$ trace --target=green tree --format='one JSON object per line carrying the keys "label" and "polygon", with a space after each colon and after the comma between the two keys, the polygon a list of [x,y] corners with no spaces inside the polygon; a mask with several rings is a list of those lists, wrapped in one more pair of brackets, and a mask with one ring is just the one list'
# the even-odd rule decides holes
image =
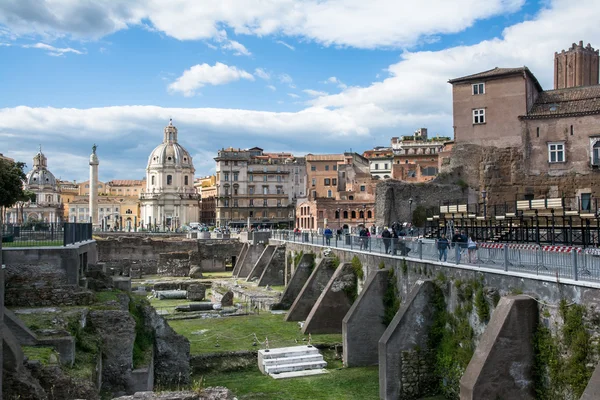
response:
{"label": "green tree", "polygon": [[0,158],[0,265],[2,265],[2,234],[3,218],[6,209],[11,207],[24,196],[23,189],[23,182],[25,178],[24,168],[26,164],[19,162],[16,163]]}
{"label": "green tree", "polygon": [[427,219],[426,209],[423,205],[419,205],[413,210],[412,221],[414,226],[419,227],[424,227]]}
{"label": "green tree", "polygon": [[33,192],[29,190],[23,190],[23,194],[18,200],[16,203],[18,212],[20,215],[19,219],[19,223],[23,223],[24,219],[24,205],[29,202],[31,201],[32,202],[36,200],[36,194]]}

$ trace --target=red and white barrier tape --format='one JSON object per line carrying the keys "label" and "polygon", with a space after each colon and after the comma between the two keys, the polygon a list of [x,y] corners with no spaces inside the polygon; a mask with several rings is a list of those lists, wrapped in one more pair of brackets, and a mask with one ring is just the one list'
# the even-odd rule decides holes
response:
{"label": "red and white barrier tape", "polygon": [[575,247],[571,246],[542,246],[542,251],[546,252],[565,253],[569,253],[576,252],[580,253],[582,250],[582,248]]}

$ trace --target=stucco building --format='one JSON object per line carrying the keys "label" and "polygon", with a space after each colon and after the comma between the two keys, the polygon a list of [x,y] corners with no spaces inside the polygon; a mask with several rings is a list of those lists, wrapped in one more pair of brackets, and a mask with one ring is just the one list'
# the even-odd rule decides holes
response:
{"label": "stucco building", "polygon": [[164,128],[163,141],[150,154],[146,170],[146,186],[140,196],[142,219],[142,226],[163,229],[174,230],[183,225],[198,221],[199,197],[194,187],[194,167],[190,153],[178,143],[178,131],[170,119],[169,125]]}
{"label": "stucco building", "polygon": [[[485,189],[499,200],[547,197],[569,197],[576,203],[590,205],[592,197],[600,196],[599,174],[600,162],[600,87],[598,83],[598,51],[580,41],[569,49],[555,54],[555,90],[543,90],[537,79],[527,67],[509,68],[498,68],[450,80],[452,85],[455,140],[455,151],[453,157],[462,159],[464,163],[480,162],[470,160],[477,151],[465,150],[469,145],[476,145],[485,150],[488,159],[503,157],[503,161],[487,167],[483,165],[485,173],[478,177],[480,189]],[[498,149],[491,152],[484,149]]]}
{"label": "stucco building", "polygon": [[374,149],[365,151],[362,156],[369,160],[370,168],[370,172],[373,179],[383,180],[392,178],[392,168],[394,155],[391,147],[375,147]]}
{"label": "stucco building", "polygon": [[391,138],[391,148],[393,152],[393,157],[392,178],[398,180],[410,182],[425,182],[434,179],[439,170],[439,162],[438,158],[439,154],[444,148],[444,144],[450,138],[442,137],[429,138],[427,128],[420,128],[412,135]]}
{"label": "stucco building", "polygon": [[341,227],[350,230],[355,230],[358,225],[365,224],[369,226],[374,223],[375,180],[371,175],[370,163],[368,159],[356,153],[345,153],[341,154],[317,155],[310,154],[306,156],[307,164],[308,188],[309,198],[298,203],[296,210],[296,227],[302,229],[321,230],[328,225],[333,228]]}
{"label": "stucco building", "polygon": [[241,149],[229,148],[220,150],[216,158],[216,225],[220,227],[246,227],[249,221],[251,226],[284,227],[292,227],[294,222],[294,212],[297,199],[306,197],[306,163],[304,158],[295,156],[289,153],[265,153],[262,148],[255,147],[250,149]]}
{"label": "stucco building", "polygon": [[200,215],[199,222],[213,227],[216,223],[216,198],[217,194],[216,179],[216,175],[211,175],[197,179],[194,185],[201,198],[200,207]]}

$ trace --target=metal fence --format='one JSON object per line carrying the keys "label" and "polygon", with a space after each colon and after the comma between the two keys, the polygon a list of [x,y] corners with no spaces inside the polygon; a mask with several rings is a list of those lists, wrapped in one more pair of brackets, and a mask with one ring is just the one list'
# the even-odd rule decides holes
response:
{"label": "metal fence", "polygon": [[412,237],[389,238],[373,237],[363,237],[352,235],[333,235],[328,238],[321,234],[309,232],[294,233],[293,231],[273,231],[271,238],[294,243],[302,243],[354,251],[361,251],[371,253],[388,254],[392,256],[404,256],[416,259],[443,262],[448,264],[477,266],[502,270],[527,273],[537,275],[585,281],[600,282],[600,248],[583,248],[571,246],[546,246],[534,244],[499,243],[479,243],[475,249],[468,249],[465,244],[452,244],[444,251],[439,249],[437,240]]}
{"label": "metal fence", "polygon": [[52,246],[65,246],[83,241],[92,240],[92,224],[86,223],[37,223],[32,225],[15,225],[9,224],[0,226],[0,230],[3,247],[29,247]]}

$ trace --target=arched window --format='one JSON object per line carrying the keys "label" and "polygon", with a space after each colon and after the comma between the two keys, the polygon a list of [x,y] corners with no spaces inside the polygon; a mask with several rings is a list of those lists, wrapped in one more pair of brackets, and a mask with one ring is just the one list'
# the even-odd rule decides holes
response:
{"label": "arched window", "polygon": [[356,218],[356,211],[352,211],[351,214],[351,218],[354,219]]}
{"label": "arched window", "polygon": [[172,183],[172,175],[167,175],[167,185],[171,185]]}
{"label": "arched window", "polygon": [[596,141],[598,142],[594,143],[593,148],[592,164],[595,165],[600,165],[600,141]]}
{"label": "arched window", "polygon": [[186,185],[187,187],[188,183],[188,176],[184,176],[184,185]]}
{"label": "arched window", "polygon": [[362,218],[360,219],[364,218],[364,211],[360,210],[362,211],[359,211],[359,218]]}
{"label": "arched window", "polygon": [[372,218],[372,211],[370,210],[368,211],[367,212],[367,218],[370,219]]}
{"label": "arched window", "polygon": [[155,185],[155,177],[153,174],[151,177],[151,184],[154,185]]}
{"label": "arched window", "polygon": [[340,217],[340,211],[336,210],[335,213],[335,219],[339,219]]}
{"label": "arched window", "polygon": [[327,195],[328,198],[331,198],[332,196],[332,191],[330,190],[328,190]]}
{"label": "arched window", "polygon": [[173,133],[169,133],[169,140],[173,140]]}
{"label": "arched window", "polygon": [[348,219],[348,211],[344,211],[343,213],[343,217],[344,219]]}

